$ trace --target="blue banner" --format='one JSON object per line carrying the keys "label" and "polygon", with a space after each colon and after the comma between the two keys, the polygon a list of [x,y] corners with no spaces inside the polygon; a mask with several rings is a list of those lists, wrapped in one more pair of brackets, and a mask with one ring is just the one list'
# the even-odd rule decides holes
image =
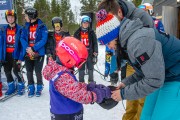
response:
{"label": "blue banner", "polygon": [[0,0],[0,10],[4,10],[11,9],[13,8],[13,4],[12,1],[14,0]]}
{"label": "blue banner", "polygon": [[12,4],[13,0],[0,0],[0,25],[8,24],[7,23],[5,17],[5,11],[9,9],[13,9],[13,2]]}

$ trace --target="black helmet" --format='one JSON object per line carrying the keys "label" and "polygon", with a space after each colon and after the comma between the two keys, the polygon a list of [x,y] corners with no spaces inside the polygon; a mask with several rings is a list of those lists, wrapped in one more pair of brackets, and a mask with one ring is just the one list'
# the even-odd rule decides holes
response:
{"label": "black helmet", "polygon": [[15,11],[13,10],[6,10],[5,15],[6,20],[8,23],[7,18],[8,15],[16,17],[15,18],[14,24],[16,22],[17,16]]}
{"label": "black helmet", "polygon": [[27,14],[30,20],[33,19],[37,18],[38,17],[38,13],[36,9],[31,7],[30,8],[26,8],[25,10],[25,14]]}
{"label": "black helmet", "polygon": [[52,20],[52,24],[53,28],[55,28],[54,23],[60,23],[60,27],[64,26],[63,25],[61,17],[53,17]]}
{"label": "black helmet", "polygon": [[[111,98],[107,99],[105,99],[100,103],[99,104],[101,107],[108,110],[114,108],[118,103],[119,102],[115,101]],[[117,87],[111,86],[107,86],[112,90],[110,91],[114,91],[116,88]]]}

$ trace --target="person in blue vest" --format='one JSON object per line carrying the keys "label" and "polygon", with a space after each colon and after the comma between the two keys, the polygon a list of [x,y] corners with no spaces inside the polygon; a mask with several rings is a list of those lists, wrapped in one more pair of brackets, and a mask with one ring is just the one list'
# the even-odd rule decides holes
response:
{"label": "person in blue vest", "polygon": [[[161,32],[154,28],[144,27],[140,19],[130,20],[124,17],[121,22],[116,16],[111,13],[107,13],[103,9],[97,12],[97,25],[96,32],[98,40],[102,43],[110,48],[115,50],[120,46],[123,54],[121,59],[126,59],[133,67],[135,70],[134,74],[122,80],[117,89],[117,90],[113,91],[111,96],[115,101],[128,100],[135,100],[146,96],[145,104],[144,105],[140,120],[160,120],[171,119],[176,120],[180,119],[180,82],[180,40],[173,36],[165,33]],[[104,29],[104,25],[108,25],[108,30]]]}
{"label": "person in blue vest", "polygon": [[138,6],[138,8],[142,9],[147,12],[150,16],[152,16],[154,23],[155,26],[157,30],[159,30],[163,32],[166,31],[164,29],[163,22],[162,24],[161,20],[158,19],[154,16],[153,7],[150,3],[145,3],[143,4]]}
{"label": "person in blue vest", "polygon": [[81,82],[79,82],[74,74],[74,67],[78,68],[82,67],[82,66],[88,58],[88,52],[85,45],[80,41],[77,39],[73,37],[64,37],[58,44],[56,48],[56,50],[57,58],[55,62],[50,56],[48,64],[45,67],[42,72],[45,79],[49,81],[50,103],[51,120],[83,120],[83,108],[82,104],[87,104],[96,102],[97,103],[102,103],[103,99],[112,97],[111,96],[111,92],[110,88],[105,86],[101,84],[97,84],[93,83],[88,84]]}
{"label": "person in blue vest", "polygon": [[[37,9],[29,7],[31,8],[26,8],[24,12],[24,17],[26,21],[25,25],[23,28],[20,40],[23,47],[23,48],[21,51],[20,60],[23,61],[25,60],[25,64],[27,72],[28,86],[28,97],[33,97],[35,94],[37,98],[38,97],[41,96],[41,91],[42,93],[43,87],[42,75],[41,73],[43,65],[45,53],[45,45],[47,41],[48,33],[48,31],[46,25],[38,18],[38,14]],[[37,84],[36,91],[35,90],[35,84],[33,76],[33,71],[35,70],[37,80]]]}
{"label": "person in blue vest", "polygon": [[106,78],[109,74],[110,77],[110,81],[112,86],[113,85],[116,86],[119,78],[118,73],[117,63],[116,58],[115,51],[110,49],[106,46],[106,51],[105,55],[106,53],[105,58],[105,76]]}
{"label": "person in blue vest", "polygon": [[[1,31],[0,44],[0,58],[1,64],[3,64],[4,69],[8,84],[8,89],[5,93],[5,95],[10,95],[17,91],[18,89],[18,95],[23,95],[24,93],[24,81],[22,75],[20,71],[20,66],[18,63],[18,62],[20,55],[20,51],[22,48],[19,38],[20,38],[21,30],[21,26],[20,26],[17,24],[16,23],[17,16],[14,10],[8,10],[6,11],[5,12],[5,17],[8,24],[8,25],[3,26],[0,30]],[[16,82],[12,75],[12,69],[18,81],[17,85],[16,87]]]}

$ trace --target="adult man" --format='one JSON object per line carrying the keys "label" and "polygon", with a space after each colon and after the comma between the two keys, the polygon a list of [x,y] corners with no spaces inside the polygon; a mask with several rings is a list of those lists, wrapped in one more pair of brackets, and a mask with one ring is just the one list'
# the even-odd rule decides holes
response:
{"label": "adult man", "polygon": [[[124,17],[131,19],[132,20],[138,18],[140,18],[143,23],[144,26],[154,27],[154,23],[152,18],[148,13],[141,9],[135,7],[134,4],[125,0],[117,0],[119,1],[113,0],[103,0],[98,6],[98,10],[104,9],[108,12],[112,13],[112,14],[116,15],[120,22]],[[144,103],[144,98],[137,100],[127,100],[126,105],[126,112],[123,116],[123,120],[139,120],[140,118],[141,111]],[[117,68],[118,70],[121,66],[121,78],[127,77],[126,76],[126,72],[128,76],[134,73],[133,67],[132,69],[131,65],[127,64],[127,69],[126,71],[126,66],[122,66],[122,64],[117,63]],[[120,60],[121,60],[121,56],[119,55],[117,55],[117,59]],[[116,51],[119,52],[119,50]]]}
{"label": "adult man", "polygon": [[[132,75],[122,80],[122,82],[119,86],[120,89],[113,92],[112,97],[114,100],[119,101],[124,99],[133,100],[141,98],[147,96],[145,104],[141,116],[141,120],[162,120],[171,118],[172,119],[179,119],[180,109],[178,106],[180,106],[180,99],[179,95],[180,81],[180,41],[173,36],[163,33],[158,32],[156,29],[152,28],[144,27],[142,22],[138,19],[132,21],[128,19],[124,18],[120,23],[116,16],[109,13],[103,11],[105,10],[101,10],[97,13],[98,19],[97,29],[96,31],[98,40],[103,43],[107,45],[111,49],[118,49],[117,43],[121,46],[124,57],[123,58],[127,60],[132,65],[136,72]],[[108,24],[109,31],[104,31],[104,24]],[[116,18],[112,20],[107,20],[108,17]],[[169,112],[169,110],[175,111],[177,112]],[[113,32],[113,38],[112,35],[112,31],[116,31],[117,32]]]}

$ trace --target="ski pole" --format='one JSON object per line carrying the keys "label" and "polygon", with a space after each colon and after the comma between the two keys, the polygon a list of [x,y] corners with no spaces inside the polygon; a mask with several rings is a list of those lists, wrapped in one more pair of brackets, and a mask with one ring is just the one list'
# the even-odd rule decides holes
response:
{"label": "ski pole", "polygon": [[95,71],[104,77],[105,77],[105,75],[99,72],[99,71],[94,68]]}
{"label": "ski pole", "polygon": [[[97,70],[94,68],[95,71],[98,72],[101,75],[101,77],[103,80],[108,81],[106,80],[105,75],[99,72],[100,71],[99,68],[96,63],[96,66],[98,70]],[[104,76],[102,77],[102,76]],[[104,78],[103,78],[104,77]]]}
{"label": "ski pole", "polygon": [[74,75],[75,75],[79,72],[78,69],[75,71],[74,70]]}

